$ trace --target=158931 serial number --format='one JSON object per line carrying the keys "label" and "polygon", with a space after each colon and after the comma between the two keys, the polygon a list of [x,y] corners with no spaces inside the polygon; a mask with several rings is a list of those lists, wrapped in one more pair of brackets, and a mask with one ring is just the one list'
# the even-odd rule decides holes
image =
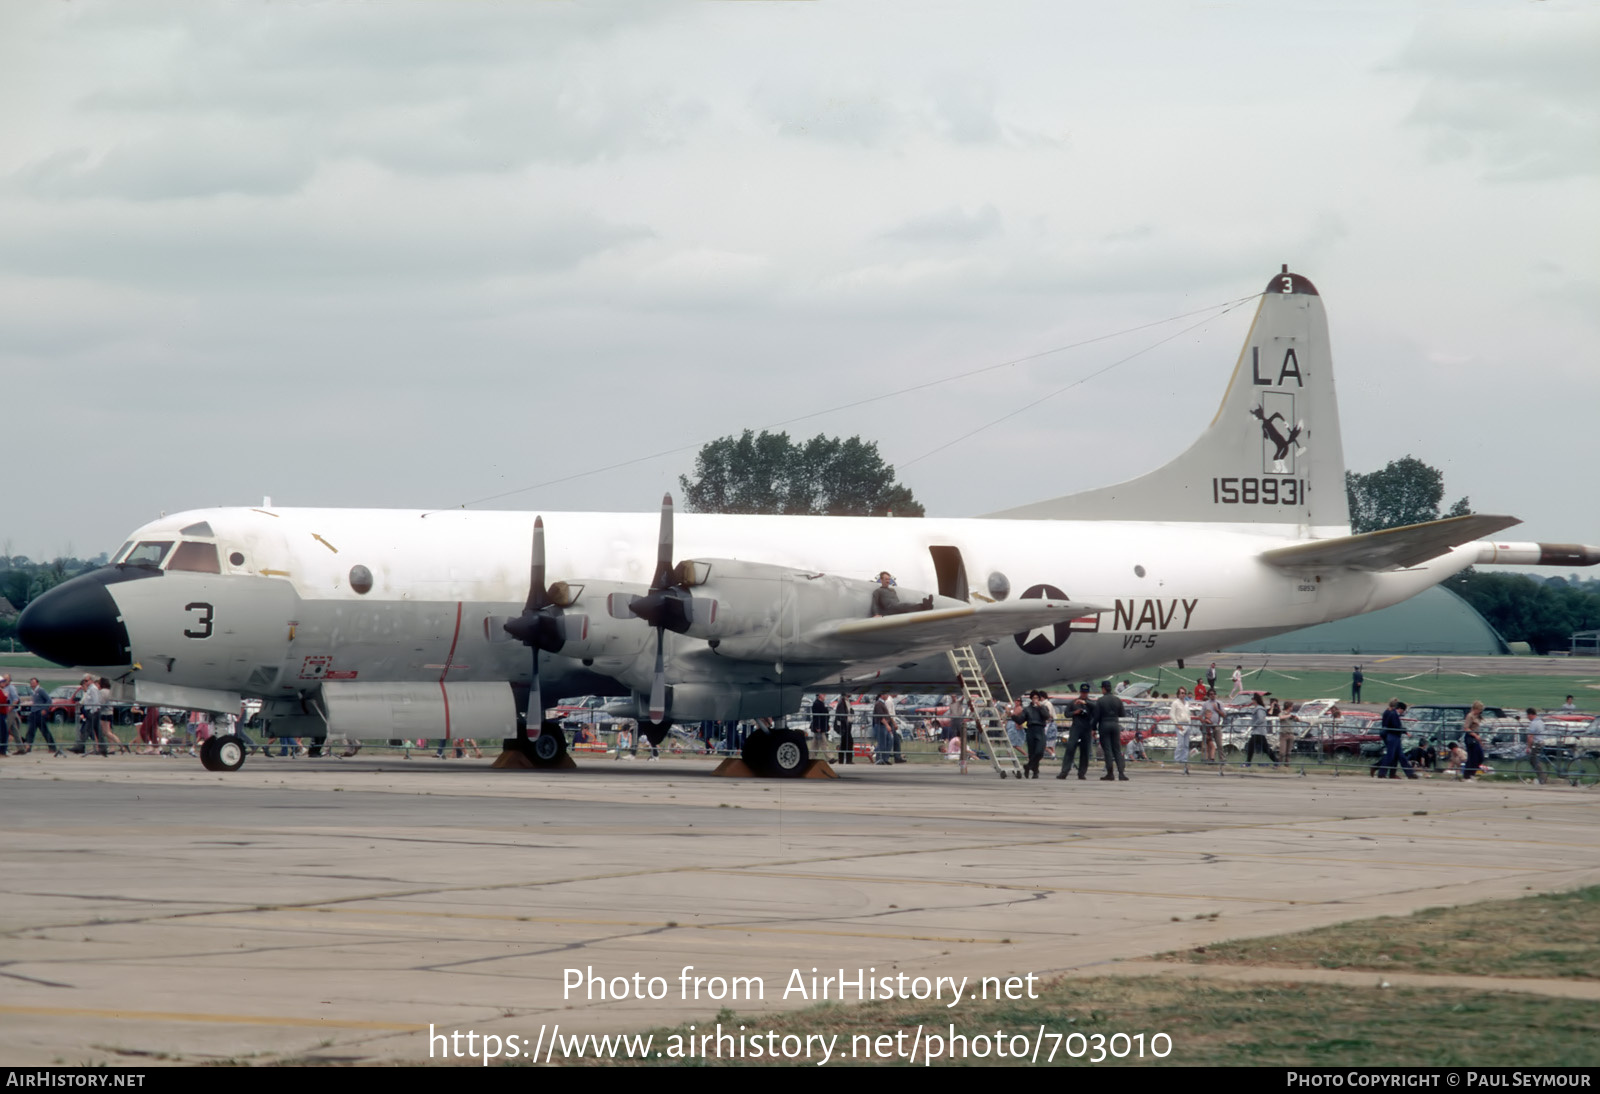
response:
{"label": "158931 serial number", "polygon": [[1217,504],[1276,505],[1296,505],[1305,503],[1305,484],[1303,479],[1263,477],[1225,477],[1213,479],[1213,502]]}

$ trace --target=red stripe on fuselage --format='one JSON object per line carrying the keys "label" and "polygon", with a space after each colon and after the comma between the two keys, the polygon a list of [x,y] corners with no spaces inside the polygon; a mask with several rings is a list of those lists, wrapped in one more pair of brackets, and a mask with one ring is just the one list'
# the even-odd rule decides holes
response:
{"label": "red stripe on fuselage", "polygon": [[462,613],[462,603],[458,602],[454,631],[451,646],[439,679],[444,706],[445,724],[445,737],[447,742],[451,736],[451,723],[449,699],[445,679],[452,665],[459,638]]}

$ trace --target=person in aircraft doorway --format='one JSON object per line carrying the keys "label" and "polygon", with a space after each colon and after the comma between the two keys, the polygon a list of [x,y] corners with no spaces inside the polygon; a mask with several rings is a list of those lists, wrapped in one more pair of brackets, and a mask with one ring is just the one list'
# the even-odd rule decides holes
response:
{"label": "person in aircraft doorway", "polygon": [[875,617],[929,610],[933,607],[933,599],[931,595],[916,604],[902,604],[894,587],[895,579],[887,570],[878,575],[879,587],[873,591],[871,616]]}

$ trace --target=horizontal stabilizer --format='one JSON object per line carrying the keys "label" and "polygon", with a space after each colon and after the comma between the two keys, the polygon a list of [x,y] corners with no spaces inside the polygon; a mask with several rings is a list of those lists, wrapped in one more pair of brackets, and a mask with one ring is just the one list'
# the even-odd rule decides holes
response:
{"label": "horizontal stabilizer", "polygon": [[1027,599],[1006,603],[979,603],[864,619],[831,620],[811,630],[802,639],[809,645],[845,658],[881,653],[890,649],[936,650],[956,647],[1110,610],[1107,606],[1060,600]]}
{"label": "horizontal stabilizer", "polygon": [[1473,514],[1344,537],[1315,540],[1262,552],[1262,560],[1277,567],[1298,569],[1343,567],[1371,571],[1382,571],[1408,568],[1442,555],[1454,548],[1520,523],[1519,519],[1506,516]]}

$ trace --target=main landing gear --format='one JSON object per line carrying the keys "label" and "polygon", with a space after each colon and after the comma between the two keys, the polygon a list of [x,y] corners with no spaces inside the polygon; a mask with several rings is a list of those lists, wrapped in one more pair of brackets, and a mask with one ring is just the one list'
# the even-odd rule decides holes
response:
{"label": "main landing gear", "polygon": [[837,777],[825,760],[811,760],[805,733],[785,728],[772,730],[759,729],[747,735],[741,756],[743,771],[731,770],[730,766],[735,761],[726,761],[716,770],[720,775],[753,774],[766,777],[801,778],[813,773],[820,777]]}
{"label": "main landing gear", "polygon": [[503,739],[503,750],[492,766],[498,768],[519,767],[539,769],[576,768],[570,755],[564,731],[557,721],[547,719],[542,725],[539,736],[531,738],[527,735],[525,726],[519,723],[516,737]]}
{"label": "main landing gear", "polygon": [[209,771],[236,771],[243,765],[246,754],[245,746],[237,735],[229,734],[221,736],[208,738],[200,745],[199,756],[204,768]]}

